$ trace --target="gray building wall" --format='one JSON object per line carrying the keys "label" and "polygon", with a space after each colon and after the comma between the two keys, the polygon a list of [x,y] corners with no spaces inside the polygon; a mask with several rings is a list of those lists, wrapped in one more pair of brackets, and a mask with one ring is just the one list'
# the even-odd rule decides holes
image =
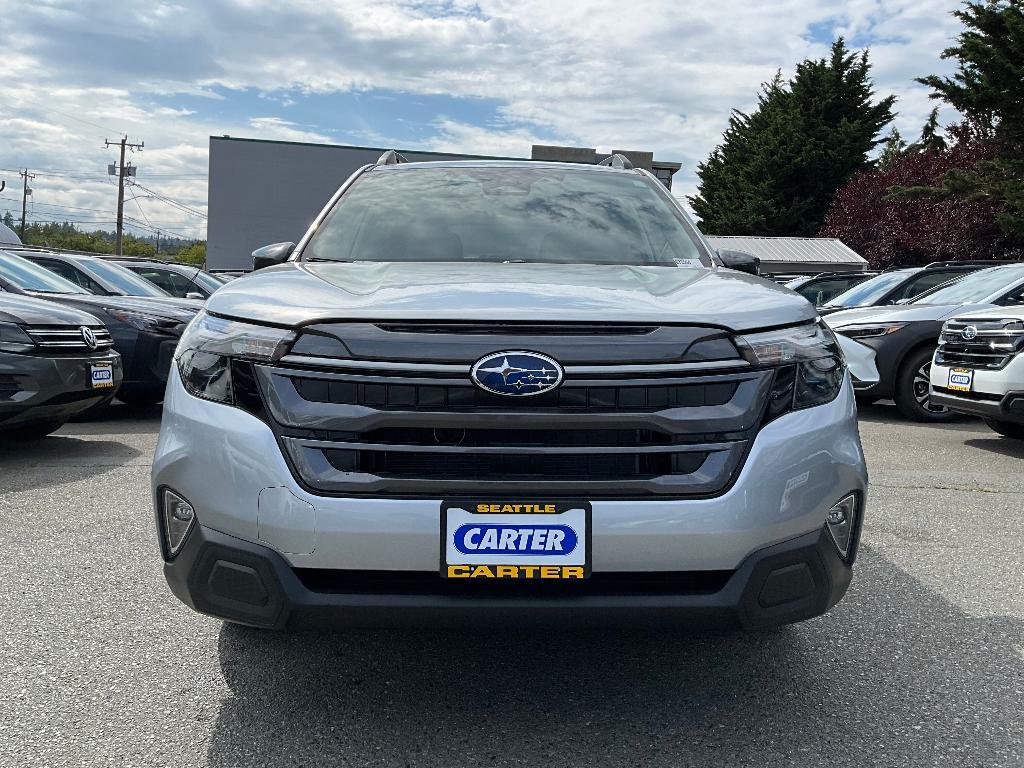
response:
{"label": "gray building wall", "polygon": [[[298,241],[328,200],[351,173],[366,164],[375,162],[387,148],[369,148],[216,137],[211,137],[209,159],[207,251],[207,268],[225,270],[251,269],[251,251],[277,241]],[[492,157],[406,151],[401,152],[410,161],[474,159],[496,159]]]}

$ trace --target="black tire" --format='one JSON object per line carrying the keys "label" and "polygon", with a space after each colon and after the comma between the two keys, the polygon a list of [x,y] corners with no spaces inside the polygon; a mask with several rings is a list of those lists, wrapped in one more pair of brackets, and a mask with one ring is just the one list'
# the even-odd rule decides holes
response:
{"label": "black tire", "polygon": [[897,373],[894,399],[899,411],[906,417],[917,422],[934,423],[948,422],[958,418],[957,414],[944,407],[931,406],[929,394],[929,375],[934,348],[926,347],[910,352]]}
{"label": "black tire", "polygon": [[49,435],[61,427],[66,422],[61,420],[10,428],[6,428],[0,431],[0,436],[15,441],[28,441],[41,439]]}
{"label": "black tire", "polygon": [[140,407],[151,406],[161,402],[164,396],[164,390],[142,389],[131,389],[125,390],[123,389],[118,391],[116,398],[125,404],[136,407]]}
{"label": "black tire", "polygon": [[1024,424],[1002,421],[987,418],[983,420],[992,430],[1006,437],[1019,440],[1024,440]]}

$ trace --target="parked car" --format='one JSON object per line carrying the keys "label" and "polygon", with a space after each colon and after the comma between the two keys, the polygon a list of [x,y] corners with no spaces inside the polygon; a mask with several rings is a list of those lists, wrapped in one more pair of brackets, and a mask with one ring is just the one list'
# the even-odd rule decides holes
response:
{"label": "parked car", "polygon": [[151,259],[111,257],[111,261],[131,271],[160,288],[171,296],[194,299],[205,301],[212,293],[224,284],[200,267]]}
{"label": "parked car", "polygon": [[170,298],[170,294],[130,271],[114,263],[99,257],[79,254],[71,254],[26,248],[15,252],[20,256],[57,274],[92,294],[102,296],[130,296],[154,298]]}
{"label": "parked car", "polygon": [[511,621],[561,617],[574,623],[658,618],[762,628],[824,613],[843,596],[852,576],[867,482],[852,390],[835,338],[805,299],[774,283],[717,265],[711,249],[680,205],[653,176],[617,156],[616,167],[513,161],[397,164],[391,153],[349,178],[298,244],[275,244],[254,252],[255,273],[218,289],[181,340],[168,386],[152,478],[164,572],[173,593],[194,609],[235,622],[274,628],[301,621]]}
{"label": "parked car", "polygon": [[824,316],[838,311],[855,308],[893,305],[906,302],[931,289],[979,270],[997,265],[995,261],[970,261],[966,262],[936,262],[923,267],[898,269],[881,273],[851,288],[819,307],[819,313]]}
{"label": "parked car", "polygon": [[956,417],[944,404],[931,401],[929,389],[930,370],[943,322],[954,314],[997,306],[1015,306],[1024,303],[1024,264],[993,267],[970,274],[950,284],[937,287],[902,306],[861,308],[834,313],[825,318],[835,332],[867,348],[877,369],[877,375],[854,378],[854,386],[860,399],[871,400],[892,397],[904,416],[919,421],[944,421]]}
{"label": "parked car", "polygon": [[824,305],[833,300],[837,296],[862,282],[879,274],[875,272],[828,272],[810,276],[806,275],[792,279],[784,283],[785,287],[795,291],[806,298],[817,307]]}
{"label": "parked car", "polygon": [[142,405],[157,403],[162,397],[175,346],[185,326],[202,306],[202,302],[163,297],[96,296],[43,267],[19,256],[19,252],[0,250],[0,288],[5,292],[44,298],[95,316],[106,326],[113,338],[115,349],[121,354],[125,378],[116,396],[126,403]]}
{"label": "parked car", "polygon": [[930,373],[932,402],[955,412],[979,416],[998,434],[1024,441],[1024,306],[1006,306],[992,309],[957,314],[944,323]]}
{"label": "parked car", "polygon": [[0,293],[0,440],[40,438],[54,431],[71,418],[90,408],[101,406],[112,399],[122,380],[121,358],[114,349],[110,333],[96,317],[74,309],[31,297]]}

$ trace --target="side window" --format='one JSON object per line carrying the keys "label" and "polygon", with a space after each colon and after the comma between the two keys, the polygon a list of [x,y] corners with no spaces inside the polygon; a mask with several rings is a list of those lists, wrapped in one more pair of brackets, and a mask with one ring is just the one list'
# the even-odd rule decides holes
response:
{"label": "side window", "polygon": [[912,298],[930,289],[953,279],[968,274],[963,270],[926,270],[913,277],[895,294],[890,299],[891,304],[905,298]]}
{"label": "side window", "polygon": [[108,293],[100,284],[84,273],[65,262],[45,259],[40,259],[35,262],[40,265],[77,285],[85,290],[98,295],[107,295]]}
{"label": "side window", "polygon": [[1024,305],[1024,285],[1023,285],[1016,288],[996,302],[998,305],[1005,306],[1020,306]]}
{"label": "side window", "polygon": [[837,278],[817,281],[805,288],[798,288],[798,292],[810,301],[816,306],[820,306],[827,303],[836,296],[848,289],[853,284],[848,278]]}
{"label": "side window", "polygon": [[185,278],[172,271],[146,267],[131,267],[131,269],[142,277],[156,285],[173,296],[182,297],[190,290],[191,283]]}

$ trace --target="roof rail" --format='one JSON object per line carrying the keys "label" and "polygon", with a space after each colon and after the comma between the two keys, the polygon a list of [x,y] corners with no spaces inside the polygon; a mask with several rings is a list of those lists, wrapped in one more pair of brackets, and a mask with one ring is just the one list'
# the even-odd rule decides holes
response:
{"label": "roof rail", "polygon": [[606,166],[617,169],[633,169],[633,165],[630,160],[623,155],[618,153],[615,153],[600,161],[597,165]]}
{"label": "roof rail", "polygon": [[383,153],[378,159],[376,165],[395,165],[401,163],[405,163],[409,162],[404,156],[393,149],[391,149]]}
{"label": "roof rail", "polygon": [[968,266],[995,266],[1019,263],[1019,260],[1011,259],[986,259],[982,260],[963,260],[941,261],[932,262],[925,265],[924,269],[943,267]]}

